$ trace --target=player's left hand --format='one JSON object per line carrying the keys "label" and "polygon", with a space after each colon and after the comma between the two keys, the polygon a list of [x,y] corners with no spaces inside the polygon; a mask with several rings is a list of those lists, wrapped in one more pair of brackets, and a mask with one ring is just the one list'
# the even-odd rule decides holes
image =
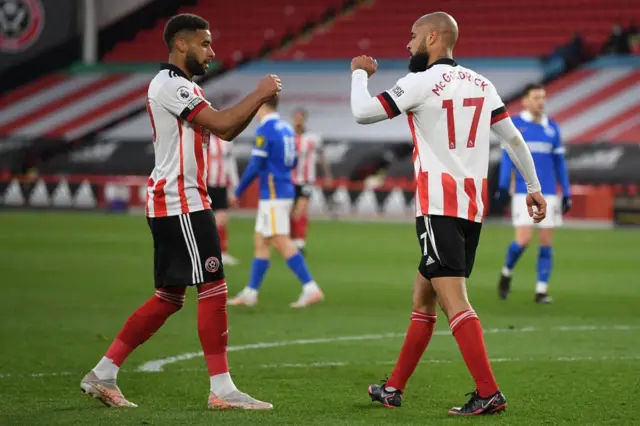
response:
{"label": "player's left hand", "polygon": [[352,72],[358,69],[362,69],[366,71],[370,78],[377,70],[378,65],[376,60],[371,57],[364,55],[360,55],[352,59],[351,66],[351,70]]}
{"label": "player's left hand", "polygon": [[563,214],[566,214],[572,207],[572,200],[570,196],[564,196],[562,200],[562,210]]}
{"label": "player's left hand", "polygon": [[541,192],[531,193],[526,195],[526,202],[528,209],[529,216],[533,218],[534,223],[539,223],[546,217],[547,205],[546,201],[543,196]]}

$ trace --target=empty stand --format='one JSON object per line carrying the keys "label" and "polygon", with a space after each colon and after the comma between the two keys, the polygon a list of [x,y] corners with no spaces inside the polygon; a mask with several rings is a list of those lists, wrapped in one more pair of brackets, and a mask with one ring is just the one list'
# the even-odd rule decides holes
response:
{"label": "empty stand", "polygon": [[[406,45],[410,38],[410,27],[419,16],[439,7],[455,17],[461,29],[461,38],[456,49],[456,55],[461,57],[512,56],[529,57],[550,53],[554,48],[571,40],[574,32],[580,32],[588,46],[599,48],[607,39],[615,23],[628,24],[630,18],[640,16],[640,2],[628,0],[542,0],[523,2],[508,0],[487,0],[480,2],[465,0],[450,0],[433,5],[409,1],[400,3],[395,0],[376,0],[366,4],[358,5],[352,13],[340,17],[328,27],[316,30],[312,37],[297,42],[272,56],[281,59],[324,59],[340,57],[350,57],[364,52],[377,57],[393,58],[406,57]],[[534,5],[526,8],[525,4]]]}
{"label": "empty stand", "polygon": [[[214,48],[217,58],[228,64],[235,62],[246,56],[255,55],[266,43],[279,42],[284,35],[301,31],[306,23],[319,18],[329,9],[339,7],[344,0],[316,0],[312,2],[289,0],[250,1],[210,0],[201,0],[197,6],[183,8],[178,12],[197,14],[210,21]],[[104,60],[114,62],[158,62],[166,59],[168,53],[162,42],[162,32],[167,19],[158,21],[153,28],[140,31],[133,40],[119,43],[114,49],[106,54]]]}

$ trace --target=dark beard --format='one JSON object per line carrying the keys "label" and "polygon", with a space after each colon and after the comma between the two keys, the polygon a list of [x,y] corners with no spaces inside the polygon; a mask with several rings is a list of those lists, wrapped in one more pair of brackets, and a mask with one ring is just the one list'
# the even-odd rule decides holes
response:
{"label": "dark beard", "polygon": [[197,76],[205,75],[206,71],[205,66],[199,62],[193,55],[187,54],[185,65],[187,69],[192,75]]}
{"label": "dark beard", "polygon": [[409,71],[413,73],[425,71],[427,69],[427,65],[429,60],[429,56],[427,52],[420,52],[411,56],[408,65]]}
{"label": "dark beard", "polygon": [[298,134],[303,134],[305,131],[305,127],[303,126],[297,126],[296,125],[295,130]]}

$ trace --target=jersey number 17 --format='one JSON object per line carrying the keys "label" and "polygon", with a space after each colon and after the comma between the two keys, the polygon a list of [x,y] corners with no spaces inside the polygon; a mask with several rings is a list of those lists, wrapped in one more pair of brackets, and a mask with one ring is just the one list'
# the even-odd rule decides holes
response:
{"label": "jersey number 17", "polygon": [[[465,98],[463,101],[463,107],[474,107],[474,112],[469,133],[467,140],[467,148],[472,148],[475,146],[475,142],[479,120],[480,118],[484,102],[484,97],[479,97],[475,98]],[[450,99],[442,101],[442,108],[446,110],[447,116],[447,125],[449,145],[450,150],[456,149],[456,138],[454,112],[454,102]]]}

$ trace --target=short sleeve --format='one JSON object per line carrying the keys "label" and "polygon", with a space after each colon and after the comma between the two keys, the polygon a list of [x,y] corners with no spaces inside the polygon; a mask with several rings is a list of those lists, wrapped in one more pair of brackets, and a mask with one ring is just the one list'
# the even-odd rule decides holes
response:
{"label": "short sleeve", "polygon": [[393,118],[405,112],[411,111],[421,104],[425,97],[425,89],[427,86],[417,73],[410,73],[398,80],[395,86],[388,90],[379,94],[377,96],[389,118]]}
{"label": "short sleeve", "polygon": [[259,129],[256,133],[256,135],[253,148],[251,152],[253,156],[268,157],[268,140],[266,136],[263,131]]}
{"label": "short sleeve", "polygon": [[499,122],[504,119],[509,117],[509,115],[503,101],[497,92],[495,86],[491,85],[490,92],[488,97],[489,105],[491,109],[491,125],[495,124]]}
{"label": "short sleeve", "polygon": [[200,111],[210,105],[203,97],[196,93],[196,89],[191,82],[181,77],[175,77],[167,80],[161,88],[155,100],[175,116],[187,121],[191,121]]}

